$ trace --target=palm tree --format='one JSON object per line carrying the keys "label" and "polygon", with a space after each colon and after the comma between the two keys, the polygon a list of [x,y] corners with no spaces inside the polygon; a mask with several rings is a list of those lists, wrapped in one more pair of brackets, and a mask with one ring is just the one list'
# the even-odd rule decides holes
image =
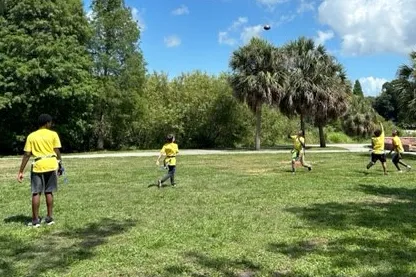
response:
{"label": "palm tree", "polygon": [[255,115],[256,121],[255,150],[260,150],[261,119],[262,107],[263,104],[273,105],[278,107],[281,96],[283,78],[282,71],[281,59],[280,51],[271,44],[264,40],[259,38],[253,38],[250,42],[233,52],[230,63],[230,67],[233,71],[229,80],[235,96],[239,101],[246,103]]}
{"label": "palm tree", "polygon": [[344,70],[341,65],[337,62],[333,56],[329,55],[323,45],[316,46],[313,40],[302,37],[297,40],[291,42],[284,46],[284,50],[287,62],[288,76],[287,85],[284,95],[280,104],[280,110],[288,116],[300,115],[301,128],[304,133],[305,127],[305,118],[307,117],[318,126],[320,134],[320,143],[322,148],[326,146],[323,128],[329,121],[335,119],[347,111],[349,85]]}
{"label": "palm tree", "polygon": [[326,147],[326,144],[324,132],[324,127],[330,122],[335,120],[346,113],[349,105],[349,101],[351,94],[351,86],[346,76],[345,70],[341,64],[337,62],[333,56],[326,54],[325,48],[321,51],[325,54],[320,57],[320,61],[317,65],[317,72],[320,73],[316,75],[315,84],[315,103],[313,112],[314,118],[314,124],[319,128],[320,147]]}
{"label": "palm tree", "polygon": [[413,51],[410,53],[411,65],[401,65],[397,73],[398,81],[394,88],[398,91],[399,102],[399,106],[401,110],[406,110],[407,120],[412,120],[416,118],[415,113],[416,115],[416,51]]}
{"label": "palm tree", "polygon": [[286,64],[288,71],[284,95],[283,96],[280,103],[280,109],[282,113],[290,117],[296,115],[300,115],[301,129],[304,133],[305,127],[305,117],[311,114],[315,100],[314,91],[315,87],[314,80],[316,73],[317,59],[322,53],[317,52],[321,49],[316,48],[313,40],[302,37],[297,40],[290,42],[283,47],[283,49],[286,59]]}
{"label": "palm tree", "polygon": [[375,122],[379,120],[376,112],[372,107],[370,100],[360,97],[361,96],[352,95],[350,100],[350,104],[347,112],[342,118],[342,125],[343,129],[346,134],[351,136],[364,138],[370,136],[376,128]]}

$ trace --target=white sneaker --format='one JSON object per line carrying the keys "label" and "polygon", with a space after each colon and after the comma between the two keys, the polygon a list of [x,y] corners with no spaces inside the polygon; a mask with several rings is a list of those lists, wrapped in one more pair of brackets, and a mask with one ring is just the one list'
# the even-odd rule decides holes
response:
{"label": "white sneaker", "polygon": [[409,165],[407,165],[407,170],[410,171],[412,167]]}

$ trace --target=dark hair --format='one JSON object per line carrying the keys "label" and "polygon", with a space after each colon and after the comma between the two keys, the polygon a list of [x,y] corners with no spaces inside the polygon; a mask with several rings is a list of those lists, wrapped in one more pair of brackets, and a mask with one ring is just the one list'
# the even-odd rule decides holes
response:
{"label": "dark hair", "polygon": [[41,114],[38,119],[38,126],[41,127],[45,126],[47,123],[52,122],[52,117],[48,114]]}
{"label": "dark hair", "polygon": [[374,131],[374,135],[377,137],[379,137],[381,135],[381,131],[382,130],[378,129]]}
{"label": "dark hair", "polygon": [[397,130],[393,130],[392,134],[393,133],[395,135],[399,135],[399,131]]}
{"label": "dark hair", "polygon": [[168,134],[166,137],[166,142],[170,142],[168,143],[173,142],[174,137],[175,138],[174,134]]}

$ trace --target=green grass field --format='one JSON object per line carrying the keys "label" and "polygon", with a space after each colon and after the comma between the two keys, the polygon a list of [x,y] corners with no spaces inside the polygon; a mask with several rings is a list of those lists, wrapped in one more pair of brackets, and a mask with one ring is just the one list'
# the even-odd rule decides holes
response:
{"label": "green grass field", "polygon": [[[290,175],[289,154],[183,156],[179,158],[176,188],[166,187],[159,189],[152,184],[164,172],[155,166],[155,157],[76,159],[64,160],[70,182],[66,185],[62,184],[55,198],[55,225],[32,229],[24,225],[30,218],[30,196],[28,174],[24,183],[20,184],[15,181],[20,161],[0,159],[0,183],[2,190],[0,198],[0,276],[191,276],[195,277],[210,276],[365,276],[416,276],[416,203],[415,172],[396,173],[391,162],[388,163],[390,174],[384,177],[379,163],[367,174],[363,173],[370,155],[343,153],[336,154],[310,153],[306,157],[314,166],[313,172],[309,172],[299,168],[295,175]],[[406,156],[405,161],[416,166],[415,160]],[[41,214],[45,215],[45,206],[42,200]]]}

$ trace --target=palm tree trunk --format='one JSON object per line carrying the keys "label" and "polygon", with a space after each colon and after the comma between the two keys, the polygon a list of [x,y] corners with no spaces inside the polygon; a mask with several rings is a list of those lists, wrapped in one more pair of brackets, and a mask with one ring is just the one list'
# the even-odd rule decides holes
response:
{"label": "palm tree trunk", "polygon": [[318,128],[319,130],[320,146],[320,147],[325,148],[326,146],[326,142],[325,137],[324,130],[323,126],[319,126]]}
{"label": "palm tree trunk", "polygon": [[300,114],[300,119],[301,129],[303,137],[305,137],[305,124],[303,114]]}
{"label": "palm tree trunk", "polygon": [[262,107],[262,103],[259,101],[256,105],[256,126],[255,143],[255,150],[260,150],[261,145],[260,143],[261,125],[261,119]]}

